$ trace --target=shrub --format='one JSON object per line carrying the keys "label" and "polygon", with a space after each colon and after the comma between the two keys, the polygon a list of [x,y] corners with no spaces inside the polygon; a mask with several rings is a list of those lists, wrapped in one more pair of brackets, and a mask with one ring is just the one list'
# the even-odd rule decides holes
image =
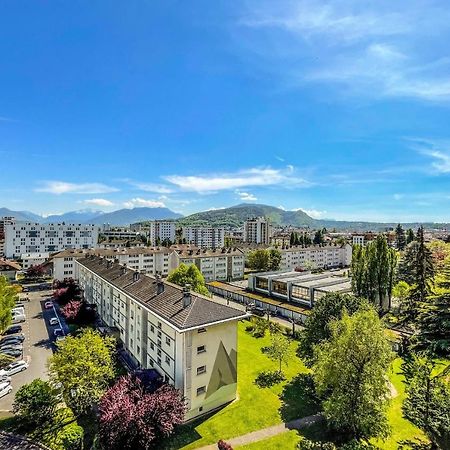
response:
{"label": "shrub", "polygon": [[233,450],[232,446],[226,442],[222,440],[219,440],[217,444],[219,450]]}

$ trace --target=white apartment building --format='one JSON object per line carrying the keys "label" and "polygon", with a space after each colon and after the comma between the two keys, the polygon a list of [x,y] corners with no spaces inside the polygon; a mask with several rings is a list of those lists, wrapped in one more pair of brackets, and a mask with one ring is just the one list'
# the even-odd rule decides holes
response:
{"label": "white apartment building", "polygon": [[182,227],[182,238],[189,244],[202,248],[220,248],[224,246],[224,239],[225,233],[224,228],[212,227]]}
{"label": "white apartment building", "polygon": [[148,226],[146,226],[147,237],[152,245],[156,245],[157,241],[162,242],[168,240],[173,243],[176,239],[176,225],[174,221],[162,221],[156,220],[148,223]]}
{"label": "white apartment building", "polygon": [[136,240],[139,234],[138,232],[132,231],[126,228],[110,228],[112,229],[105,230],[101,232],[102,235],[109,240]]}
{"label": "white apartment building", "polygon": [[206,297],[192,293],[173,284],[135,272],[115,262],[93,256],[77,259],[80,286],[87,301],[96,305],[98,315],[109,328],[117,330],[124,347],[137,366],[146,369],[154,368],[171,384],[181,391],[187,402],[186,421],[214,410],[236,399],[237,377],[237,321],[247,316],[245,312],[214,302]]}
{"label": "white apartment building", "polygon": [[328,245],[323,247],[319,246],[311,246],[304,248],[299,246],[295,246],[284,249],[279,249],[282,255],[280,270],[293,270],[297,268],[305,269],[346,267],[351,264],[352,256],[352,247],[348,244],[341,246]]}
{"label": "white apartment building", "polygon": [[359,245],[364,246],[365,242],[365,236],[363,235],[353,235],[352,237],[352,241],[353,245]]}
{"label": "white apartment building", "polygon": [[93,255],[100,256],[112,261],[116,260],[121,264],[134,270],[143,273],[154,275],[159,274],[163,276],[167,276],[169,272],[169,258],[171,251],[164,247],[156,247],[158,248],[147,247],[143,248],[131,247],[132,248],[110,249],[70,250],[65,250],[53,255],[53,275],[55,279],[61,280],[65,278],[71,278],[78,279],[75,261],[88,255]]}
{"label": "white apartment building", "polygon": [[44,253],[40,253],[36,252],[37,253],[29,253],[20,255],[20,259],[22,260],[22,270],[26,270],[32,266],[38,266],[43,264],[49,260],[50,256],[49,252]]}
{"label": "white apartment building", "polygon": [[272,227],[267,219],[263,217],[257,217],[259,218],[248,219],[244,224],[244,233],[243,237],[245,243],[258,244],[269,244],[272,236]]}
{"label": "white apartment building", "polygon": [[174,270],[182,263],[187,265],[192,264],[196,265],[204,277],[206,282],[215,281],[225,281],[242,279],[244,274],[245,256],[243,252],[236,248],[209,249],[193,248],[184,248],[180,245],[180,249],[175,249],[169,258],[170,264],[169,263],[170,270]]}
{"label": "white apartment building", "polygon": [[98,227],[94,225],[67,223],[55,223],[43,224],[32,222],[19,222],[13,221],[4,224],[5,242],[5,256],[8,258],[19,258],[21,254],[34,253],[44,253],[60,251],[65,249],[74,248],[91,248],[97,246],[98,236]]}

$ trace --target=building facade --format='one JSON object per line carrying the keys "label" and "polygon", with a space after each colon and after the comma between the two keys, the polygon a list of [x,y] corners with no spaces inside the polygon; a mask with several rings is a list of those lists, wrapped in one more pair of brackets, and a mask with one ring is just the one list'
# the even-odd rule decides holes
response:
{"label": "building facade", "polygon": [[211,248],[209,249],[219,248],[223,247],[225,242],[224,238],[225,234],[224,228],[208,227],[182,227],[182,237],[185,242],[194,246],[202,248]]}
{"label": "building facade", "polygon": [[187,403],[186,421],[222,407],[236,398],[237,378],[237,321],[245,317],[246,313],[214,302],[206,297],[192,293],[180,287],[126,268],[115,262],[93,256],[77,259],[80,286],[87,301],[96,305],[98,315],[109,328],[116,330],[125,349],[137,366],[146,369],[154,368],[164,377],[165,381],[173,385],[183,393]]}
{"label": "building facade", "polygon": [[245,243],[256,244],[269,244],[272,234],[272,227],[267,219],[262,217],[250,219],[244,223],[244,233],[243,237]]}
{"label": "building facade", "polygon": [[19,222],[13,221],[4,224],[5,242],[4,249],[6,258],[19,258],[22,254],[55,252],[72,248],[91,248],[97,246],[98,236],[98,227],[95,225],[55,223],[43,224],[32,222]]}

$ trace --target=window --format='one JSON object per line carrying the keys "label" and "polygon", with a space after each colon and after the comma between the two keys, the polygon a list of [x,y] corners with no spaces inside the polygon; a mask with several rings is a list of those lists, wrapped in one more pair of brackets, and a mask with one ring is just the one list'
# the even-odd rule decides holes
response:
{"label": "window", "polygon": [[165,359],[166,364],[170,366],[170,360],[169,356],[166,356]]}
{"label": "window", "polygon": [[161,329],[162,327],[162,326],[161,322],[158,322],[158,328]]}
{"label": "window", "polygon": [[169,337],[166,337],[166,343],[169,347],[171,342]]}
{"label": "window", "polygon": [[154,332],[154,327],[152,324],[150,327],[150,330],[153,334]]}
{"label": "window", "polygon": [[154,350],[154,345],[152,341],[150,344],[151,351],[152,350]]}
{"label": "window", "polygon": [[206,366],[204,365],[197,368],[197,375],[202,375],[200,374],[206,373]]}
{"label": "window", "polygon": [[204,394],[206,391],[206,386],[202,386],[202,387],[197,388],[197,396]]}
{"label": "window", "polygon": [[206,328],[199,328],[198,331],[198,333],[205,333],[207,331]]}
{"label": "window", "polygon": [[198,346],[197,349],[197,354],[198,354],[206,352],[206,348],[205,345],[201,345],[203,346]]}

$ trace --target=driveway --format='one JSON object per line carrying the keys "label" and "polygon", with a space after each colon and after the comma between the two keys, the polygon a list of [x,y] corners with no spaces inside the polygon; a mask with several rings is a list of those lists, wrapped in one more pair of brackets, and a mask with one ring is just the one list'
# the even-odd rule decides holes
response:
{"label": "driveway", "polygon": [[[13,388],[13,392],[0,399],[0,411],[11,411],[15,394],[21,386],[37,378],[48,379],[47,366],[48,359],[52,354],[52,344],[49,338],[51,334],[51,330],[47,328],[48,318],[54,316],[53,310],[44,310],[44,302],[51,297],[53,290],[47,291],[35,291],[27,292],[30,301],[25,303],[26,322],[22,323],[23,332],[25,336],[23,359],[29,361],[29,365],[28,369],[12,376],[11,384]],[[22,298],[26,296],[22,294]]]}

